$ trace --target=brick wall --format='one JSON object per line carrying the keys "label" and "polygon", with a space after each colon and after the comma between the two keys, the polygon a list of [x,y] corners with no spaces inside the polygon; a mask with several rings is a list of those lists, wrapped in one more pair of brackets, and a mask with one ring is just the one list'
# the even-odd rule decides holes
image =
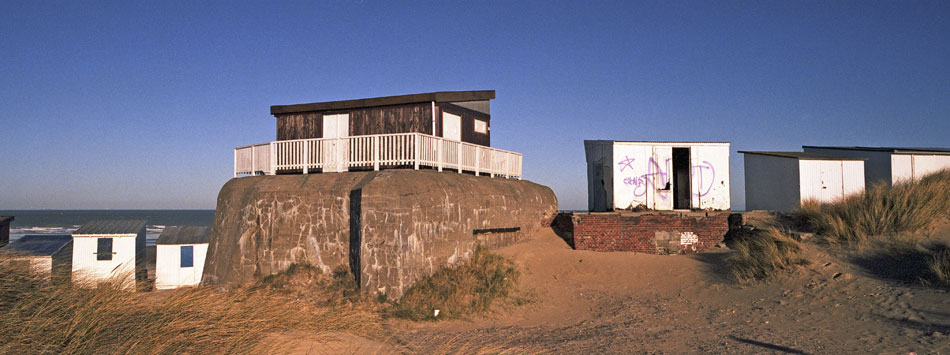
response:
{"label": "brick wall", "polygon": [[612,213],[577,213],[572,216],[573,226],[573,244],[576,250],[610,251],[630,251],[646,253],[691,253],[712,247],[721,242],[729,229],[729,212],[616,212]]}

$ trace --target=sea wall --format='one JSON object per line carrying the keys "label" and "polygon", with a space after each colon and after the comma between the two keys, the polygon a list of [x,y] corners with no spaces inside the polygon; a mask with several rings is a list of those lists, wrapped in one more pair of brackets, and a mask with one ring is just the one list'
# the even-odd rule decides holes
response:
{"label": "sea wall", "polygon": [[464,262],[478,244],[494,247],[510,244],[543,227],[549,226],[557,210],[556,198],[549,188],[531,182],[444,172],[393,169],[376,172],[355,172],[297,175],[258,176],[233,179],[224,186],[219,195],[203,282],[212,285],[229,285],[250,281],[256,276],[279,272],[294,263],[310,263],[328,272],[342,266],[352,269],[363,292],[397,298],[416,280],[444,266]]}

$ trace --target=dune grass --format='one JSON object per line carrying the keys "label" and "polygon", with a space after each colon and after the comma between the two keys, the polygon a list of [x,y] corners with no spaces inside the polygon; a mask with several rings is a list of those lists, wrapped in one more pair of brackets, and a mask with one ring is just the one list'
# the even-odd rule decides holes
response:
{"label": "dune grass", "polygon": [[941,248],[936,248],[932,252],[932,258],[929,260],[928,265],[936,280],[944,286],[950,287],[950,246],[943,245]]}
{"label": "dune grass", "polygon": [[[473,252],[468,263],[453,267],[446,267],[419,281],[409,288],[400,300],[392,304],[387,313],[398,318],[417,320],[428,320],[462,318],[469,315],[487,312],[493,305],[506,300],[522,303],[527,301],[513,296],[513,291],[517,283],[519,273],[511,261],[480,247]],[[438,316],[434,311],[439,309]]]}
{"label": "dune grass", "polygon": [[882,183],[869,188],[863,193],[849,196],[835,203],[822,205],[813,202],[804,204],[798,214],[808,221],[829,244],[864,245],[876,240],[906,241],[918,232],[950,217],[950,169],[926,176],[918,181],[900,183],[890,186]]}
{"label": "dune grass", "polygon": [[342,307],[328,307],[264,288],[241,288],[229,291],[218,291],[205,287],[148,293],[123,291],[116,284],[104,284],[96,289],[87,289],[49,282],[9,263],[0,263],[0,353],[46,353],[69,354],[114,353],[251,353],[269,333],[293,329],[315,331],[344,330],[359,333],[367,330],[367,314]]}
{"label": "dune grass", "polygon": [[801,248],[797,241],[789,237],[776,226],[763,229],[742,229],[731,235],[729,246],[734,252],[727,260],[729,268],[738,281],[745,283],[752,283],[760,281],[770,281],[782,274],[792,271],[800,265],[807,264],[806,260],[801,257]]}

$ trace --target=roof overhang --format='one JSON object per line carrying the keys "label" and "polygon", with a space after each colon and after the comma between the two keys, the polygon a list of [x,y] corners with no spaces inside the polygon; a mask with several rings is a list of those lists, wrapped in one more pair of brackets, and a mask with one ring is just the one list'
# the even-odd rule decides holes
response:
{"label": "roof overhang", "polygon": [[800,160],[838,160],[861,161],[865,161],[869,159],[862,157],[854,157],[817,153],[797,152],[777,151],[738,151],[738,153],[760,155],[778,157],[795,159]]}
{"label": "roof overhang", "polygon": [[360,99],[285,105],[277,105],[271,106],[270,111],[272,115],[303,112],[339,110],[415,103],[432,102],[458,102],[490,100],[495,98],[495,90],[480,90],[478,91],[448,91],[370,98]]}

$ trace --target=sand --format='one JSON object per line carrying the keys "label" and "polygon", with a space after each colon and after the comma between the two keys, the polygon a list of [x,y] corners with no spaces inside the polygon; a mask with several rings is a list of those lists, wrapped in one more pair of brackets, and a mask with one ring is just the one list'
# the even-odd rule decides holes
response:
{"label": "sand", "polygon": [[830,255],[815,245],[804,243],[804,255],[813,263],[770,284],[740,285],[728,275],[724,262],[729,250],[721,249],[701,254],[663,256],[628,253],[604,253],[573,250],[550,230],[544,230],[522,242],[496,251],[514,260],[522,273],[519,292],[535,300],[527,306],[504,306],[493,314],[472,319],[434,322],[387,321],[383,328],[392,335],[384,343],[350,335],[337,335],[332,342],[299,336],[293,345],[296,353],[546,353],[559,354],[694,353],[950,353],[950,290],[924,287],[918,282],[899,280],[853,262],[854,255],[846,253]]}

